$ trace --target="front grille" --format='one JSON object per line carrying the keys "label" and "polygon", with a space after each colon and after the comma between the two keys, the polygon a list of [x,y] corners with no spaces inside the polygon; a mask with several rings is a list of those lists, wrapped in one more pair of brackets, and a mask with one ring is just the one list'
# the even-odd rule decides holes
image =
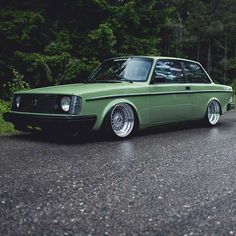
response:
{"label": "front grille", "polygon": [[35,94],[23,94],[19,96],[21,97],[20,101],[20,105],[18,108],[16,105],[16,98],[18,95],[15,96],[13,100],[12,109],[14,111],[26,112],[35,113],[62,113],[58,104],[59,98],[59,96],[57,95],[36,94]]}

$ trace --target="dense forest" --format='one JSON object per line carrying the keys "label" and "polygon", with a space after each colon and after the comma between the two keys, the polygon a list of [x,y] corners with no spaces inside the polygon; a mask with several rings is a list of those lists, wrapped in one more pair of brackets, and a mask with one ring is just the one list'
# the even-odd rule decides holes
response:
{"label": "dense forest", "polygon": [[8,82],[12,80],[16,74],[24,76],[24,80],[32,87],[75,82],[86,76],[103,60],[110,57],[124,55],[155,55],[183,57],[200,61],[208,71],[216,82],[231,84],[235,83],[236,69],[236,0],[230,0],[93,0],[67,0],[63,1],[53,0],[1,0],[0,7],[0,85],[2,97],[7,88]]}

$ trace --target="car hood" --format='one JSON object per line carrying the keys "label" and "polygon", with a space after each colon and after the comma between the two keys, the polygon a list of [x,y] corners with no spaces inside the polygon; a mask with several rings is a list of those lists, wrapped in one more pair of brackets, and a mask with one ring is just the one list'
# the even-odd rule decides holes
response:
{"label": "car hood", "polygon": [[65,85],[46,87],[17,92],[17,94],[48,94],[77,95],[90,94],[102,92],[106,92],[110,91],[127,89],[131,87],[140,87],[141,83],[135,83],[124,82],[120,83],[81,83]]}

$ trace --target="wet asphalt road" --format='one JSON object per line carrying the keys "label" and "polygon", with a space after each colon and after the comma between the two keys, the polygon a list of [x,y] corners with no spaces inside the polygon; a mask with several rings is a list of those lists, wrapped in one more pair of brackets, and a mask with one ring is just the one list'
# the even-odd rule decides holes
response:
{"label": "wet asphalt road", "polygon": [[128,140],[122,141],[107,141],[98,133],[85,138],[68,140],[59,138],[36,137],[28,134],[22,134],[0,137],[0,235],[224,235],[236,235],[236,112],[225,114],[217,128],[206,128],[192,124],[179,125],[168,128],[160,128],[153,131],[144,132]]}

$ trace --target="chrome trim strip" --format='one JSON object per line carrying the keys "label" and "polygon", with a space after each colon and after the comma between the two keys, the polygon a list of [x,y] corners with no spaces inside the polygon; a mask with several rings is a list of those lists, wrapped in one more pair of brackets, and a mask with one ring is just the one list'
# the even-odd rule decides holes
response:
{"label": "chrome trim strip", "polygon": [[144,96],[158,96],[165,95],[182,94],[186,94],[203,93],[233,93],[233,91],[227,90],[196,90],[194,91],[182,91],[164,92],[143,93],[133,94],[123,94],[117,95],[103,96],[86,99],[86,101],[90,101],[99,100],[115,98],[131,97]]}

